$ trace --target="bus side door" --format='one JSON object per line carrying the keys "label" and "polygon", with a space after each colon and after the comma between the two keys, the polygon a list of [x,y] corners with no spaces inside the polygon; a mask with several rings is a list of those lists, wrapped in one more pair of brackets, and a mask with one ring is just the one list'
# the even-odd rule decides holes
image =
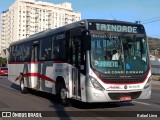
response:
{"label": "bus side door", "polygon": [[77,98],[77,99],[81,99],[81,90],[80,77],[80,73],[81,57],[81,39],[78,37],[73,37],[71,38],[72,44],[72,52],[71,59],[73,67],[72,70],[72,92],[73,96]]}

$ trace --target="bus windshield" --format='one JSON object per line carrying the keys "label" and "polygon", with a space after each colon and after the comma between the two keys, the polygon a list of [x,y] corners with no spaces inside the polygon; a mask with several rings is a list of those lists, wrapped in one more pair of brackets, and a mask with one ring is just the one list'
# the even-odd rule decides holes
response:
{"label": "bus windshield", "polygon": [[147,41],[146,38],[144,36],[142,37],[130,35],[121,36],[102,34],[92,34],[91,37],[91,52],[90,50],[91,64],[92,68],[98,72],[102,73],[103,74],[141,74],[145,73],[148,69],[148,62],[149,64],[148,55]]}

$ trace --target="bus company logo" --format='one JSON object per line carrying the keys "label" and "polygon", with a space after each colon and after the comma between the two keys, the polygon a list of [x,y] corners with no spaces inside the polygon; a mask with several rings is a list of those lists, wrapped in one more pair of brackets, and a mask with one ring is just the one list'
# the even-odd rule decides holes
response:
{"label": "bus company logo", "polygon": [[108,89],[123,89],[119,86],[121,85],[112,85],[107,88]]}
{"label": "bus company logo", "polygon": [[125,84],[124,89],[127,89],[129,87],[126,85]]}
{"label": "bus company logo", "polygon": [[128,87],[131,89],[135,89],[140,88],[140,85],[129,85]]}

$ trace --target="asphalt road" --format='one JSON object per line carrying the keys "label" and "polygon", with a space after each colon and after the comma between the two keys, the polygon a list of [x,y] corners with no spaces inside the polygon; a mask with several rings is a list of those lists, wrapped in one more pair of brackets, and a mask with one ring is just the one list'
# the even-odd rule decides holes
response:
{"label": "asphalt road", "polygon": [[[28,94],[21,94],[19,90],[19,87],[7,80],[7,77],[0,76],[0,111],[16,111],[20,112],[24,111],[24,113],[27,111],[32,111],[37,112],[39,111],[43,117],[41,118],[31,118],[33,117],[27,118],[0,118],[0,120],[54,120],[75,120],[73,119],[80,120],[124,120],[124,119],[128,120],[145,119],[143,120],[151,119],[156,120],[160,119],[160,118],[156,118],[155,119],[156,115],[160,115],[160,86],[156,85],[157,86],[153,85],[152,90],[152,98],[148,100],[135,100],[131,102],[121,103],[105,103],[87,104],[75,101],[71,101],[73,102],[72,107],[63,107],[59,102],[57,98],[53,95],[35,91],[30,90]],[[142,117],[144,118],[141,118],[137,117],[138,115]],[[44,117],[46,115],[49,117]],[[51,117],[48,116],[53,116]]]}

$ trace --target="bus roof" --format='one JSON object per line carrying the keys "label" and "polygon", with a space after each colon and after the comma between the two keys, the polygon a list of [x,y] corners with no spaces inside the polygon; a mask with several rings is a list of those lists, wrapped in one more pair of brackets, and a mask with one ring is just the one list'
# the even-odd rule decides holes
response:
{"label": "bus roof", "polygon": [[87,25],[88,22],[101,22],[114,23],[112,24],[116,23],[128,25],[136,25],[143,26],[143,25],[135,23],[122,21],[112,20],[96,19],[83,19],[85,20],[76,21],[78,22],[71,23],[67,25],[62,26],[54,29],[49,29],[42,31],[38,33],[36,33],[32,35],[31,35],[27,38],[22,39],[18,41],[16,41],[10,44],[10,46],[17,44],[18,44],[29,41],[34,40],[50,35],[66,31],[74,28],[79,26],[80,28],[80,26],[83,27],[81,26],[88,28]]}

